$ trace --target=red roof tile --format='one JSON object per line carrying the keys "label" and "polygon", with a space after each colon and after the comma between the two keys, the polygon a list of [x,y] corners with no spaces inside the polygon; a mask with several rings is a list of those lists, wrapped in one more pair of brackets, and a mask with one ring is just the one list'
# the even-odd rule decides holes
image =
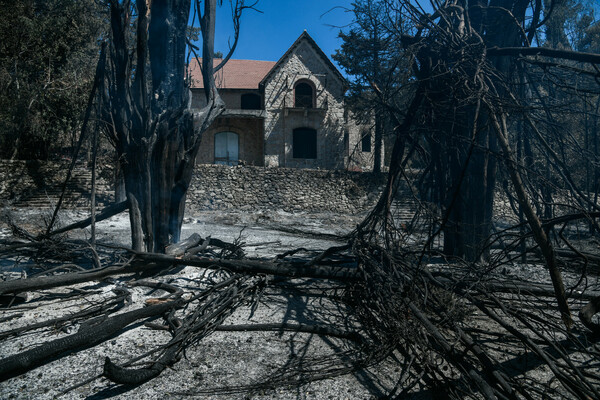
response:
{"label": "red roof tile", "polygon": [[[216,73],[215,80],[218,88],[225,89],[258,89],[259,84],[262,80],[276,63],[271,61],[241,60],[230,59],[221,70]],[[192,88],[203,88],[203,82],[199,62],[202,63],[200,58],[197,63],[194,59],[190,64],[190,72],[192,80]],[[215,60],[215,65],[217,64],[222,60]]]}

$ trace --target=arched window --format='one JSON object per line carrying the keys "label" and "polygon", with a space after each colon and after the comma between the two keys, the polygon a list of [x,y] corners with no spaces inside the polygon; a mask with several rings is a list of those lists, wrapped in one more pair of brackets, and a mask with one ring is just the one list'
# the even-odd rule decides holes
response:
{"label": "arched window", "polygon": [[261,102],[261,98],[259,95],[252,93],[248,93],[246,94],[242,94],[241,99],[241,109],[248,110],[260,110],[262,105]]}
{"label": "arched window", "polygon": [[293,140],[292,142],[293,158],[316,159],[317,157],[317,132],[315,129],[307,128],[297,128],[293,130]]}
{"label": "arched window", "polygon": [[300,108],[313,108],[313,87],[309,84],[305,82],[299,82],[295,87],[295,107]]}
{"label": "arched window", "polygon": [[214,160],[215,164],[230,165],[237,165],[239,157],[239,139],[238,134],[231,132],[220,132],[215,134],[214,139],[214,151],[215,149]]}

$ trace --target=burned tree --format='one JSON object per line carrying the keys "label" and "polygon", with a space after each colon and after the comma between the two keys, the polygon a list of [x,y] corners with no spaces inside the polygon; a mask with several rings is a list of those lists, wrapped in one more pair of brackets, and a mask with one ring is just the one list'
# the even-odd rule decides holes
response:
{"label": "burned tree", "polygon": [[[530,135],[524,137],[532,164],[531,146],[542,148],[541,157],[556,179],[555,186],[569,194],[578,213],[598,207],[586,192],[579,189],[566,159],[565,147],[554,148],[538,125],[552,126],[558,124],[558,120],[539,93],[545,90],[535,78],[536,67],[576,68],[576,76],[594,86],[593,77],[598,76],[592,67],[600,62],[600,57],[592,54],[530,46],[543,19],[541,4],[537,4],[530,10],[528,1],[507,0],[493,3],[479,2],[456,2],[440,5],[431,16],[409,1],[387,2],[390,8],[403,18],[387,18],[389,32],[396,32],[398,40],[405,44],[405,54],[412,58],[415,78],[413,99],[407,111],[403,111],[392,100],[387,102],[389,109],[396,111],[398,139],[393,149],[388,186],[372,215],[358,230],[372,236],[374,230],[381,230],[388,246],[398,246],[397,241],[411,236],[395,229],[391,213],[393,197],[400,180],[406,176],[404,169],[409,163],[425,165],[415,183],[421,192],[420,201],[430,201],[438,206],[438,213],[429,229],[432,233],[425,242],[423,251],[430,248],[435,237],[442,234],[444,254],[474,262],[485,261],[489,257],[492,243],[496,240],[492,234],[494,198],[498,194],[497,177],[502,178],[511,202],[525,217],[534,245],[538,247],[553,283],[556,299],[565,325],[570,328],[572,321],[557,257],[548,229],[543,228],[542,219],[554,217],[546,213],[552,202],[548,189],[551,178],[529,167],[519,165],[512,146],[514,131],[525,126]],[[563,77],[547,82],[560,93],[577,92],[580,82]],[[545,186],[534,185],[527,172],[544,177]],[[538,93],[537,98],[524,97],[524,93]],[[392,23],[404,18],[403,26]],[[523,71],[527,72],[527,79],[521,79]],[[527,18],[530,12],[534,17],[530,22]],[[555,126],[548,133],[556,134]]]}
{"label": "burned tree", "polygon": [[[123,173],[132,230],[132,245],[134,249],[161,252],[169,243],[178,241],[184,212],[186,195],[191,179],[196,156],[203,133],[225,108],[215,86],[213,60],[217,1],[196,2],[202,36],[202,68],[207,106],[195,114],[190,108],[191,100],[186,74],[187,29],[191,0],[148,1],[110,0],[111,35],[109,62],[103,100],[108,133],[115,145],[119,164]],[[245,7],[243,0],[232,3],[236,25],[236,42],[239,32],[239,20]],[[129,29],[135,25],[135,33]]]}
{"label": "burned tree", "polygon": [[[395,146],[390,167],[392,181],[396,180],[406,165],[422,167],[423,175],[416,181],[421,199],[439,206],[445,254],[473,261],[484,260],[489,253],[489,238],[492,232],[492,213],[497,185],[500,146],[490,113],[510,113],[513,117],[508,125],[521,121],[521,128],[533,133],[525,138],[527,158],[532,162],[532,136],[539,137],[531,123],[550,111],[547,106],[544,112],[540,91],[545,91],[527,66],[537,62],[526,55],[549,57],[539,67],[551,66],[550,58],[564,63],[581,62],[591,65],[598,62],[594,55],[530,47],[546,17],[542,5],[537,3],[530,9],[527,1],[507,0],[493,3],[459,1],[440,5],[431,15],[424,12],[417,3],[406,1],[387,1],[389,12],[400,16],[386,18],[382,23],[404,46],[404,50],[396,56],[412,60],[413,78],[406,81],[413,89],[412,103],[407,107],[400,106],[403,99],[387,98],[379,89],[380,97],[396,115],[396,130],[400,139]],[[573,186],[574,180],[569,177],[569,169],[564,162],[557,163],[557,158],[564,157],[565,152],[548,151],[552,164],[560,170],[559,174],[581,199],[583,193]],[[389,215],[394,183],[378,208],[379,213]],[[527,93],[537,93],[535,109],[527,110]],[[579,87],[581,81],[571,81],[572,88]],[[580,204],[589,203],[591,199],[582,199]],[[579,76],[591,78],[588,71]],[[569,84],[562,80],[556,87]],[[527,70],[527,79],[522,78]]]}
{"label": "burned tree", "polygon": [[[598,153],[580,148],[580,140],[597,128],[578,107],[598,102],[599,55],[558,49],[511,44],[528,37],[545,18],[538,2],[527,12],[520,1],[446,3],[430,15],[408,0],[387,3],[407,21],[407,26],[389,26],[413,64],[412,95],[405,110],[400,99],[383,95],[377,83],[371,88],[395,120],[397,136],[387,186],[374,212],[352,233],[340,239],[338,245],[315,253],[299,247],[268,258],[246,259],[240,239],[231,244],[196,234],[158,254],[99,245],[95,251],[82,241],[63,241],[37,237],[11,225],[21,240],[1,243],[0,256],[15,252],[20,259],[33,258],[51,274],[0,282],[0,294],[15,302],[13,295],[27,291],[36,292],[44,303],[59,295],[72,297],[76,312],[41,321],[36,319],[0,333],[0,340],[16,342],[0,361],[0,380],[18,390],[24,381],[12,377],[28,373],[33,379],[52,356],[58,358],[102,343],[110,349],[113,336],[138,322],[140,337],[152,329],[166,333],[162,341],[151,335],[152,347],[136,355],[125,353],[124,359],[94,355],[97,368],[86,381],[64,389],[69,392],[103,376],[133,392],[141,387],[131,386],[153,379],[171,380],[174,375],[199,372],[197,362],[211,346],[194,346],[214,332],[289,331],[320,335],[333,351],[326,355],[297,351],[296,343],[306,347],[314,338],[284,339],[288,353],[277,353],[279,364],[254,381],[245,373],[220,374],[217,388],[194,376],[170,393],[181,396],[247,393],[285,387],[297,388],[313,380],[330,378],[389,360],[394,364],[373,380],[378,380],[378,397],[403,398],[412,394],[455,399],[600,398],[600,378],[597,317],[600,297],[598,234],[587,229],[600,215],[595,194],[579,172],[597,168]],[[476,241],[458,224],[470,219],[468,204],[476,214],[496,206],[487,237]],[[405,183],[415,198],[414,218],[395,215],[395,188]],[[226,363],[244,341],[227,338],[213,357]],[[477,246],[477,251],[457,251],[438,236],[446,234]],[[45,328],[45,343],[23,346],[23,333]],[[57,338],[52,329],[68,320],[81,325],[79,331]],[[72,272],[76,260],[92,258],[105,268]],[[111,276],[114,295],[93,285],[72,286]],[[148,304],[122,312],[129,290]],[[39,318],[39,309],[17,308],[3,318],[19,320],[19,313]],[[504,31],[517,34],[513,43],[502,37],[491,16],[505,24]],[[240,325],[223,323],[234,311],[249,318]],[[263,321],[249,321],[264,304],[270,310]],[[304,301],[293,309],[300,296],[316,298],[314,314]],[[156,281],[137,281],[137,272],[154,273]],[[587,120],[584,131],[558,133]],[[467,193],[480,188],[484,177],[490,182],[484,193]],[[543,97],[549,86],[556,90],[552,103]],[[533,15],[533,21],[496,15]],[[561,215],[546,218],[546,205]],[[360,379],[367,379],[371,371],[359,371]],[[522,269],[532,273],[524,278],[517,275]],[[166,290],[166,296],[158,297],[153,290]],[[578,95],[584,92],[588,98],[582,103]],[[151,287],[152,291],[139,291],[138,286]],[[474,203],[489,198],[484,207]],[[486,167],[475,172],[471,164]],[[549,197],[543,184],[555,192]],[[570,311],[579,309],[579,321]],[[273,342],[259,350],[267,353]],[[517,263],[525,254],[527,263]],[[168,369],[179,362],[182,368]]]}

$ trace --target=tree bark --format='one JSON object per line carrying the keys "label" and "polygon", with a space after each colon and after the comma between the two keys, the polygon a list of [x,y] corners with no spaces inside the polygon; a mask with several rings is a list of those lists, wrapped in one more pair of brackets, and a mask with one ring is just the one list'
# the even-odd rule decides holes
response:
{"label": "tree bark", "polygon": [[43,365],[66,353],[70,353],[90,348],[111,338],[120,333],[124,327],[140,319],[160,316],[178,305],[180,301],[171,301],[169,302],[138,309],[114,316],[96,324],[83,324],[77,333],[67,336],[0,360],[0,381],[4,381]]}
{"label": "tree bark", "polygon": [[[203,45],[203,72],[207,106],[195,115],[189,107],[190,93],[185,81],[186,32],[191,0],[173,0],[149,3],[142,1],[136,2],[137,18],[135,57],[130,56],[126,33],[130,18],[128,4],[111,0],[112,51],[111,55],[112,75],[109,81],[108,120],[113,122],[113,135],[123,176],[130,215],[132,248],[138,251],[163,252],[168,244],[179,241],[185,206],[186,193],[191,181],[196,157],[202,134],[225,108],[217,92],[213,74],[213,61],[216,0],[204,1],[204,13],[200,17]],[[136,59],[135,68],[131,66],[131,59]]]}

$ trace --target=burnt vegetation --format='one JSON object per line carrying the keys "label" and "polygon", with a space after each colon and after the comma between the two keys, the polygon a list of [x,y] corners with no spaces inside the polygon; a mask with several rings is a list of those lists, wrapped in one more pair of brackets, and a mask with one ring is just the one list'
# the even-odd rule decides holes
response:
{"label": "burnt vegetation", "polygon": [[[354,65],[355,56],[370,63],[347,72],[355,77],[350,99],[359,113],[377,118],[376,148],[393,139],[386,186],[375,208],[339,245],[314,254],[301,248],[262,259],[247,258],[242,239],[231,243],[196,235],[179,241],[186,191],[201,133],[224,108],[214,84],[212,59],[216,2],[196,3],[202,35],[204,85],[209,105],[196,116],[189,112],[184,82],[186,3],[172,0],[163,10],[110,0],[112,36],[100,59],[97,79],[104,119],[124,171],[127,200],[88,220],[62,228],[30,232],[9,221],[15,237],[3,240],[0,253],[3,259],[34,264],[38,275],[0,282],[0,294],[5,301],[1,341],[19,340],[17,335],[71,326],[77,330],[0,359],[0,380],[9,380],[62,357],[112,340],[132,324],[143,322],[147,331],[167,331],[171,337],[124,362],[104,358],[102,375],[91,374],[81,385],[102,377],[127,388],[158,378],[216,331],[290,331],[316,335],[339,344],[333,354],[296,356],[254,382],[182,389],[179,395],[256,393],[346,374],[390,360],[396,365],[393,383],[377,396],[399,399],[423,392],[435,398],[476,399],[600,398],[600,325],[596,314],[600,309],[599,188],[600,29],[592,8],[574,1],[460,0],[423,4],[407,0],[362,0],[353,5],[357,23],[342,37],[348,45],[335,55],[341,65]],[[301,321],[267,321],[257,324],[230,324],[226,319],[241,309],[253,311],[294,294],[322,298],[330,316],[307,313]],[[67,238],[63,234],[129,209],[133,244],[131,249]],[[79,312],[12,328],[9,322],[18,320],[24,293],[37,293],[34,303],[61,296],[82,305]],[[131,304],[131,289],[137,285],[153,289],[142,304]],[[161,19],[179,18],[180,26],[170,35],[159,36]],[[407,221],[398,208],[407,192],[412,196],[413,216]],[[100,294],[97,287],[77,284],[116,279],[113,291]],[[152,40],[162,41],[157,47],[173,54],[174,65],[162,65],[164,54],[153,55]],[[200,276],[183,282],[176,275],[185,267],[198,269]],[[135,24],[136,45],[128,45],[124,28]],[[237,22],[248,5],[241,1],[232,4]]]}

